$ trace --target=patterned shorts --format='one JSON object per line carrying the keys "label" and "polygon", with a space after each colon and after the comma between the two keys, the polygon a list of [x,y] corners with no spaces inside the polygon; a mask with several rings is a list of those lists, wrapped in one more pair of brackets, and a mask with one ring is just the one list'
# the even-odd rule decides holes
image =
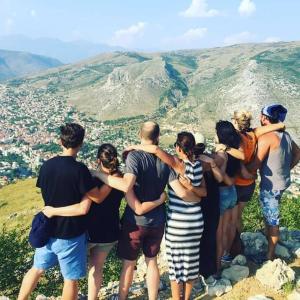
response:
{"label": "patterned shorts", "polygon": [[263,213],[264,218],[267,225],[272,226],[278,226],[279,224],[279,206],[280,202],[283,192],[283,190],[272,190],[274,191],[261,190],[260,193],[260,201]]}

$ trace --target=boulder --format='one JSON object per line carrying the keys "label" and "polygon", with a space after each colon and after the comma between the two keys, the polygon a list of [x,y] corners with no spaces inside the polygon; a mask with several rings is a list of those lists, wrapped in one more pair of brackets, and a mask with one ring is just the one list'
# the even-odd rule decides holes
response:
{"label": "boulder", "polygon": [[268,243],[266,237],[260,232],[253,233],[251,232],[243,232],[245,233],[241,233],[241,237],[244,247],[244,252],[246,256],[255,256],[261,254],[266,253],[268,245]]}
{"label": "boulder", "polygon": [[232,265],[236,265],[245,266],[247,264],[247,260],[245,256],[243,255],[239,255],[235,257],[232,262]]}
{"label": "boulder", "polygon": [[41,294],[37,296],[36,299],[37,300],[47,300],[47,297],[44,295]]}
{"label": "boulder", "polygon": [[298,248],[296,248],[292,250],[293,255],[298,258],[300,258],[300,247]]}
{"label": "boulder", "polygon": [[5,296],[0,296],[0,300],[9,300],[9,298]]}
{"label": "boulder", "polygon": [[300,292],[296,290],[295,289],[292,293],[287,296],[287,300],[299,300],[300,298]]}
{"label": "boulder", "polygon": [[227,279],[234,283],[234,282],[238,282],[249,276],[249,268],[246,266],[234,265],[222,271],[222,277]]}
{"label": "boulder", "polygon": [[208,287],[207,292],[209,296],[216,296],[218,297],[232,290],[232,286],[230,281],[228,279],[222,278],[221,280],[217,280],[219,281],[214,285],[208,285]]}
{"label": "boulder", "polygon": [[255,295],[257,296],[252,296],[247,299],[248,300],[272,300],[272,298],[267,297],[263,295]]}
{"label": "boulder", "polygon": [[256,275],[256,279],[257,279],[263,284],[271,288],[276,290],[280,290],[285,283],[295,280],[295,273],[285,262],[280,259],[276,259],[273,261],[269,261],[264,264],[261,268],[257,270]]}
{"label": "boulder", "polygon": [[288,260],[291,258],[291,254],[288,249],[284,246],[283,245],[277,244],[275,250],[275,255],[283,259]]}

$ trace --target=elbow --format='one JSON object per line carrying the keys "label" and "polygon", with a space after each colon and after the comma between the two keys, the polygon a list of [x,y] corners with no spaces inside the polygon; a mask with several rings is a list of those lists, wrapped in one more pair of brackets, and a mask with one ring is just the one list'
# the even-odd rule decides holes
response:
{"label": "elbow", "polygon": [[135,212],[135,214],[139,216],[143,215],[144,211],[143,213],[142,209],[136,209]]}

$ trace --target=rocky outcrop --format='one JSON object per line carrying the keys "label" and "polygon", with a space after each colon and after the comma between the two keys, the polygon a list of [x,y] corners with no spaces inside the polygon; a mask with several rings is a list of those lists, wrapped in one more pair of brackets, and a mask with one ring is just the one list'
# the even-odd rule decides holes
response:
{"label": "rocky outcrop", "polygon": [[256,275],[256,279],[257,279],[263,284],[271,288],[276,290],[280,290],[285,283],[291,282],[295,280],[295,272],[289,267],[288,267],[286,263],[280,259],[276,259],[273,261],[269,261],[264,264],[261,268],[257,270]]}

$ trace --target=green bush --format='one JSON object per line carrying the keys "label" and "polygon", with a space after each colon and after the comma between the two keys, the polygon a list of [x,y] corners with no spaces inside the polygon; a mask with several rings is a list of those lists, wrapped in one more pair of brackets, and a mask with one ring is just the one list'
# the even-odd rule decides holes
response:
{"label": "green bush", "polygon": [[[284,193],[280,205],[280,226],[284,226],[291,230],[294,229],[300,230],[300,198],[294,197],[289,197],[287,193]],[[257,188],[253,197],[246,207],[243,214],[243,231],[256,231],[262,229],[264,226],[262,211],[259,201],[259,193]]]}

